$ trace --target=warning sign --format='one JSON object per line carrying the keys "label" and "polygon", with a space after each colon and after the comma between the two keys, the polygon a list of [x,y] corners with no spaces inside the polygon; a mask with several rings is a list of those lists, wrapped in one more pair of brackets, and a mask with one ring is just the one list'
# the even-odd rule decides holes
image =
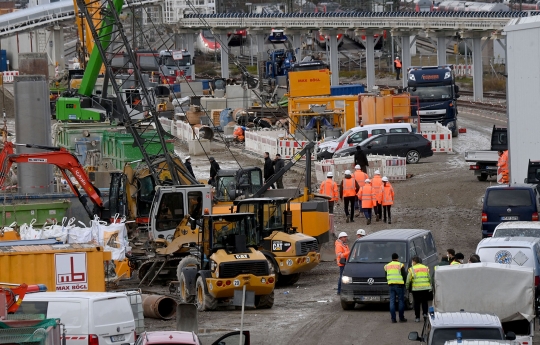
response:
{"label": "warning sign", "polygon": [[87,266],[86,253],[68,253],[66,254],[55,254],[56,284],[56,291],[83,291],[88,290],[88,283]]}

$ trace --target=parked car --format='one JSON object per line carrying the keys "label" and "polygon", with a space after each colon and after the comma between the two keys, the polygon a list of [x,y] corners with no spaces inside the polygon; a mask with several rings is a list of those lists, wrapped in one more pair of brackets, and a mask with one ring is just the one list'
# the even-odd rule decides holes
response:
{"label": "parked car", "polygon": [[518,221],[516,222],[504,222],[499,224],[495,229],[493,233],[492,237],[533,237],[540,238],[540,222]]}
{"label": "parked car", "polygon": [[[153,332],[144,332],[138,339],[135,345],[201,345],[202,343],[197,335],[193,332],[177,331],[155,331]],[[220,345],[235,344],[250,345],[250,335],[249,331],[242,331],[244,335],[241,342],[240,342],[240,331],[231,332],[224,335],[211,344],[214,345]]]}
{"label": "parked car", "polygon": [[[345,266],[342,279],[341,305],[344,310],[353,309],[356,303],[388,303],[390,298],[388,285],[384,266],[392,260],[391,255],[396,252],[399,256],[399,261],[405,265],[406,271],[410,267],[412,258],[417,255],[422,259],[422,263],[430,268],[431,272],[438,262],[438,254],[432,234],[429,230],[413,229],[393,229],[379,231],[356,240],[352,246],[349,258]],[[413,305],[412,292],[407,292],[405,304],[410,309]]]}
{"label": "parked car", "polygon": [[433,152],[431,146],[431,142],[419,134],[407,133],[386,133],[384,134],[376,135],[362,142],[358,145],[336,151],[333,158],[345,157],[353,155],[356,151],[356,146],[361,146],[363,151],[367,154],[390,155],[405,157],[408,164],[415,164],[419,162],[421,158],[429,157],[433,155]]}
{"label": "parked car", "polygon": [[510,186],[504,185],[500,185],[488,187],[483,198],[482,217],[481,229],[483,238],[491,237],[496,226],[503,222],[512,221],[538,221],[538,213],[539,197],[538,192],[535,186],[530,184],[518,184]]}
{"label": "parked car", "polygon": [[412,127],[410,123],[394,123],[390,124],[378,124],[359,126],[350,129],[336,139],[327,139],[317,145],[315,152],[318,160],[326,159],[330,159],[337,150],[344,148],[355,146],[361,143],[361,142],[374,135],[388,133],[386,132],[395,133],[405,133],[412,132]]}

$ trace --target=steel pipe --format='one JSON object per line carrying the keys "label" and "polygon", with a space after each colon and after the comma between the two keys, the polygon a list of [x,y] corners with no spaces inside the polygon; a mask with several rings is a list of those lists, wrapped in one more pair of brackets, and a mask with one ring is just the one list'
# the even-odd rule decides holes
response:
{"label": "steel pipe", "polygon": [[150,295],[142,294],[142,301],[143,313],[144,317],[160,319],[167,320],[171,319],[175,316],[177,307],[177,302],[173,299],[169,297],[165,296],[157,295]]}

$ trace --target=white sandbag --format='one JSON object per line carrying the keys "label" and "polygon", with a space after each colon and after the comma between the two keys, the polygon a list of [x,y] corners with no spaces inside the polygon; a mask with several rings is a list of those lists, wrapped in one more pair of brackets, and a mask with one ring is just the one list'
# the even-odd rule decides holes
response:
{"label": "white sandbag", "polygon": [[0,229],[0,235],[2,236],[5,234],[3,233],[15,231],[17,224],[18,223],[14,222],[9,225],[10,226],[5,226]]}
{"label": "white sandbag", "polygon": [[79,221],[80,226],[75,226],[68,230],[68,244],[85,244],[94,242],[94,238],[93,234],[94,234],[92,225],[88,228],[83,222]]}
{"label": "white sandbag", "polygon": [[125,217],[120,218],[118,213],[116,214],[111,224],[107,224],[106,222],[102,221],[96,216],[94,220],[92,221],[94,229],[97,229],[97,236],[99,245],[103,246],[105,251],[112,252],[112,260],[124,260],[126,252],[131,249],[128,246],[127,230],[125,224]]}
{"label": "white sandbag", "polygon": [[42,231],[44,230],[36,228],[32,226],[36,223],[36,219],[32,219],[32,221],[28,224],[24,223],[21,227],[20,232],[21,240],[30,240],[41,239]]}
{"label": "white sandbag", "polygon": [[67,217],[63,217],[61,225],[56,224],[56,223],[50,226],[43,228],[42,238],[46,239],[49,238],[54,238],[64,243],[67,242],[69,230],[74,227],[73,223],[74,224],[76,220],[73,216],[68,222]]}

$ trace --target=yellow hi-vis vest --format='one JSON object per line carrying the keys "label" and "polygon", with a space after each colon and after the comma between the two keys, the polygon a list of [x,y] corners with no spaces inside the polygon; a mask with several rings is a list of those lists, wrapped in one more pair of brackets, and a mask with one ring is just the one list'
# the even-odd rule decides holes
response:
{"label": "yellow hi-vis vest", "polygon": [[391,262],[384,266],[384,268],[387,274],[387,279],[388,285],[397,284],[405,285],[404,284],[404,282],[403,277],[401,273],[401,268],[405,266],[404,265],[398,261],[391,261]]}
{"label": "yellow hi-vis vest", "polygon": [[412,276],[412,291],[428,290],[431,289],[430,279],[429,274],[429,268],[422,264],[417,264],[410,268],[409,267],[409,271]]}
{"label": "yellow hi-vis vest", "polygon": [[459,261],[456,260],[452,261],[453,262],[449,265],[460,265],[461,263]]}

